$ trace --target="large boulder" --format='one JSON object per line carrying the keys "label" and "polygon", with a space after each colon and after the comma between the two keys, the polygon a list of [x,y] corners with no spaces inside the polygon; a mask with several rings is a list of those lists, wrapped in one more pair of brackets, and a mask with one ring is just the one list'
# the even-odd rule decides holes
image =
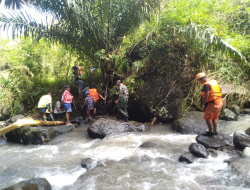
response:
{"label": "large boulder", "polygon": [[94,122],[87,130],[89,137],[94,138],[101,138],[101,139],[107,136],[108,135],[120,133],[133,132],[144,132],[148,130],[148,128],[144,125],[140,123],[132,122],[123,122],[112,119],[102,118],[100,118],[100,119]]}
{"label": "large boulder", "polygon": [[51,190],[52,188],[50,184],[46,179],[42,178],[33,178],[28,180],[22,181],[16,184],[3,189],[1,190]]}
{"label": "large boulder", "polygon": [[237,115],[233,112],[230,110],[226,108],[225,108],[221,111],[220,116],[219,118],[223,120],[230,121],[237,121]]}
{"label": "large boulder", "polygon": [[233,142],[236,148],[241,149],[239,150],[243,150],[246,147],[250,147],[250,136],[247,134],[246,133],[236,132],[235,134],[234,132],[233,138]]}
{"label": "large boulder", "polygon": [[192,154],[192,153],[189,152],[185,153],[179,157],[178,161],[181,162],[185,162],[191,164],[189,163],[193,163],[196,157]]}
{"label": "large boulder", "polygon": [[172,129],[183,134],[201,134],[205,131],[206,131],[208,127],[207,126],[203,118],[204,112],[192,111],[184,114],[183,114],[181,118],[175,121],[172,125]]}
{"label": "large boulder", "polygon": [[230,110],[236,114],[238,116],[240,113],[240,107],[237,105],[232,105],[231,107],[230,105]]}
{"label": "large boulder", "polygon": [[21,114],[17,114],[17,115],[11,117],[10,119],[10,123],[14,123],[15,122],[19,119],[24,119],[25,117],[25,116]]}
{"label": "large boulder", "polygon": [[75,124],[73,125],[68,125],[70,126],[63,125],[47,127],[49,126],[40,126],[36,127],[28,126],[24,126],[18,129],[16,129],[5,134],[5,136],[7,139],[9,141],[17,143],[25,144],[25,145],[29,144],[33,144],[37,145],[40,144],[45,144],[51,139],[59,135],[64,134],[74,129],[79,125]]}
{"label": "large boulder", "polygon": [[226,145],[233,145],[233,138],[228,135],[217,135],[209,136],[199,135],[196,137],[196,141],[200,144],[201,144],[206,148],[218,149],[221,148]]}
{"label": "large boulder", "polygon": [[189,151],[195,156],[199,158],[206,158],[208,157],[208,153],[206,149],[203,145],[196,143],[192,143],[189,147]]}

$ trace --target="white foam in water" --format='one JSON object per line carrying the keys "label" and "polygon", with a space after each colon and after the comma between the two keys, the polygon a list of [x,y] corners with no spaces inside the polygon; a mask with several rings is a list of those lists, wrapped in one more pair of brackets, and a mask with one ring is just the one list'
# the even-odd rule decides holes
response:
{"label": "white foam in water", "polygon": [[40,177],[46,178],[52,186],[53,188],[58,190],[62,188],[64,186],[71,185],[76,181],[79,176],[85,172],[86,172],[86,169],[85,169],[78,167],[70,171],[62,169],[62,168],[55,169],[53,172],[45,172],[41,174],[37,175]]}

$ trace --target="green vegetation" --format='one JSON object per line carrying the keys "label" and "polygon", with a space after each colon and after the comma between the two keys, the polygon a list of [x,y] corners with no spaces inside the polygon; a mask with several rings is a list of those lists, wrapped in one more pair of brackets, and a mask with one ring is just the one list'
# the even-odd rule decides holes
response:
{"label": "green vegetation", "polygon": [[[150,88],[150,80],[156,75],[168,78],[171,84],[176,84],[182,88],[189,89],[180,108],[180,113],[191,105],[199,108],[199,86],[194,79],[196,72],[205,71],[212,78],[217,78],[221,84],[231,83],[235,84],[235,88],[243,88],[248,83],[250,74],[250,4],[248,0],[177,0],[163,1],[153,0],[133,1],[129,0],[95,1],[84,1],[78,0],[72,1],[60,0],[49,3],[45,0],[38,1],[32,0],[27,2],[37,7],[40,11],[52,14],[54,18],[50,24],[40,24],[35,22],[30,15],[24,12],[19,13],[15,16],[9,17],[2,14],[3,28],[14,27],[13,34],[17,31],[27,38],[22,37],[15,41],[1,40],[0,62],[2,75],[0,84],[2,92],[1,99],[7,96],[12,97],[12,112],[17,113],[23,102],[31,107],[36,105],[38,98],[44,93],[53,89],[55,95],[70,78],[71,68],[74,64],[84,65],[84,82],[97,84],[99,88],[103,93],[108,86],[110,97],[117,92],[112,88],[115,80],[123,79],[125,84],[129,87],[131,96],[134,101],[141,99],[144,95],[143,89]],[[231,96],[232,102],[242,105],[245,99]],[[94,74],[89,71],[92,66],[97,68]],[[8,6],[15,5],[8,2]]]}

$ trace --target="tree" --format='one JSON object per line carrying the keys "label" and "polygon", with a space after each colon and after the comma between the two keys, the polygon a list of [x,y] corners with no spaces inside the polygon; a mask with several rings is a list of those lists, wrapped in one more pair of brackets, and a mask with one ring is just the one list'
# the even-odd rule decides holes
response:
{"label": "tree", "polygon": [[122,40],[123,36],[140,24],[144,19],[149,19],[153,9],[158,6],[160,0],[93,0],[89,1],[81,0],[31,0],[27,2],[33,6],[38,10],[49,13],[54,16],[51,23],[37,23],[32,17],[32,16],[22,11],[19,13],[15,12],[12,16],[1,15],[3,23],[1,26],[6,30],[12,27],[12,35],[23,34],[26,36],[32,36],[38,39],[43,38],[43,37],[52,41],[58,41],[73,49],[75,49],[82,58],[86,55],[94,62],[100,66],[103,76],[103,81],[107,72],[107,60],[99,60],[98,62],[94,54],[98,51],[104,49],[106,53],[112,52],[114,50],[118,47]]}

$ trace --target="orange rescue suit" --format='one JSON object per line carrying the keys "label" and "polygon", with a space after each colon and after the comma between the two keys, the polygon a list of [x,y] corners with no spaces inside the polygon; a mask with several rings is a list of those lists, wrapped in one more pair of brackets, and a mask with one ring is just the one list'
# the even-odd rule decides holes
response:
{"label": "orange rescue suit", "polygon": [[94,99],[94,103],[95,101],[96,103],[99,98],[99,96],[96,89],[94,87],[93,89],[89,89],[89,96],[90,96]]}
{"label": "orange rescue suit", "polygon": [[[220,88],[217,81],[215,80],[211,80],[206,82],[202,85],[208,84],[210,87],[208,102],[211,102],[222,96]],[[202,98],[204,99],[205,92],[201,92]]]}

